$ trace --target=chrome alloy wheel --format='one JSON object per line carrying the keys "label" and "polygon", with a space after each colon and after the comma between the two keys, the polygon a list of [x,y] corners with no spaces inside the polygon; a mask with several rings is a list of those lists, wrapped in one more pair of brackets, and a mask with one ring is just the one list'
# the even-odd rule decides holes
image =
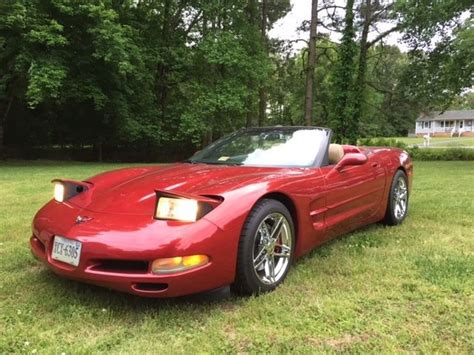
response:
{"label": "chrome alloy wheel", "polygon": [[408,191],[406,181],[401,175],[398,179],[393,192],[393,197],[394,201],[393,205],[394,211],[394,215],[397,220],[401,220],[406,213],[407,209],[408,195]]}
{"label": "chrome alloy wheel", "polygon": [[270,285],[277,283],[285,274],[290,264],[292,249],[292,231],[289,222],[283,214],[279,213],[271,213],[265,217],[258,227],[256,232],[252,258],[254,270],[259,280],[265,284]]}

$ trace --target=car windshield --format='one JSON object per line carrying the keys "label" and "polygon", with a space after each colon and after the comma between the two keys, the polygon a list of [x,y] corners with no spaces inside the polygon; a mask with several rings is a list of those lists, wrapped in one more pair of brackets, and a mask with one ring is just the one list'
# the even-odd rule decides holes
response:
{"label": "car windshield", "polygon": [[215,142],[193,156],[187,162],[198,163],[232,165],[269,166],[274,167],[306,167],[314,165],[320,165],[326,153],[329,139],[329,130],[320,128],[274,127],[276,128],[266,128],[248,129],[236,132]]}

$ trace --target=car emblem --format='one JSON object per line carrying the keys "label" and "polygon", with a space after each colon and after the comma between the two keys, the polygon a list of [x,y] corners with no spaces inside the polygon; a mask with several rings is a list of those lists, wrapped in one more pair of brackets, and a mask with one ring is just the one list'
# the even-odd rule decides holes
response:
{"label": "car emblem", "polygon": [[81,215],[77,216],[75,220],[75,224],[81,224],[89,221],[93,219],[92,217],[84,216],[79,216]]}

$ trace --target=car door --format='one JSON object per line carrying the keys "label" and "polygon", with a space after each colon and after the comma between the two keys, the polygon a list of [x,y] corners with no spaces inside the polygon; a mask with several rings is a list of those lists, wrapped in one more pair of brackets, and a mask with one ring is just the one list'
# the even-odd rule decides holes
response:
{"label": "car door", "polygon": [[352,166],[348,166],[337,172],[332,164],[321,168],[324,177],[325,185],[325,190],[326,210],[324,216],[324,221],[326,228],[326,238],[330,239],[336,236],[350,231],[370,222],[378,211],[385,187],[385,174],[378,157],[369,153],[367,162],[362,165]]}

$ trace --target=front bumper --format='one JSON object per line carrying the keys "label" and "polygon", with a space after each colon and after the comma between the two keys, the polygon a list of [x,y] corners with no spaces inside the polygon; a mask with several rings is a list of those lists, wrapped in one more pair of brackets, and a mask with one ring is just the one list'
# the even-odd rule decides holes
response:
{"label": "front bumper", "polygon": [[[129,216],[91,212],[78,209],[72,206],[60,205],[52,201],[39,212],[33,222],[33,234],[29,241],[32,253],[58,275],[68,278],[146,297],[172,297],[195,293],[213,289],[232,283],[235,276],[236,256],[239,233],[227,233],[210,222],[203,219],[191,224],[167,221],[157,221],[147,216]],[[208,255],[209,263],[197,268],[174,274],[156,275],[151,272],[151,264],[154,259],[199,254]],[[77,267],[52,259],[51,254],[55,234],[82,242],[82,249],[80,261]],[[74,224],[76,216],[86,214],[92,220],[82,224]]]}

